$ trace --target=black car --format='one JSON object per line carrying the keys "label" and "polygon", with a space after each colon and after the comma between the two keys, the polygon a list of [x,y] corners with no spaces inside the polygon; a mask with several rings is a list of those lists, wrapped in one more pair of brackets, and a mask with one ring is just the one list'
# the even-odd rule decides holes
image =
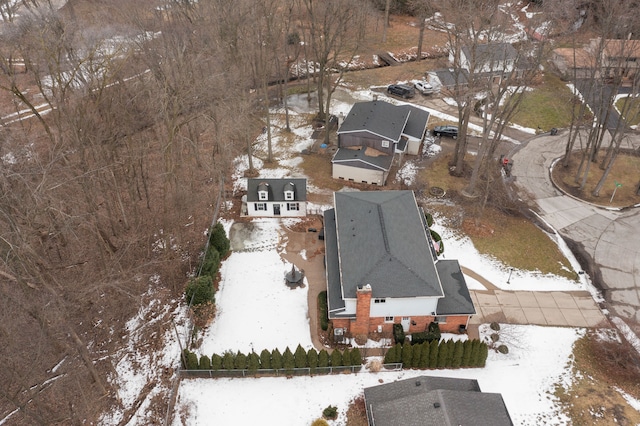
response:
{"label": "black car", "polygon": [[395,95],[404,98],[413,98],[415,95],[415,91],[414,87],[408,85],[402,84],[393,84],[388,86],[387,90],[388,94]]}
{"label": "black car", "polygon": [[458,135],[458,127],[456,126],[449,125],[445,125],[443,126],[436,126],[433,130],[433,135],[436,136],[444,136],[451,137],[454,139],[456,139]]}

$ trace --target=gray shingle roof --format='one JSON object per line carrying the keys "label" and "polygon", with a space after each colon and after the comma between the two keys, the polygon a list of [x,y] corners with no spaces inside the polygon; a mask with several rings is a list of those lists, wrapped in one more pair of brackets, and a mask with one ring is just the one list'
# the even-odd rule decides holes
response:
{"label": "gray shingle roof", "polygon": [[365,400],[370,426],[426,426],[430,425],[445,426],[451,425],[512,426],[512,422],[501,395],[492,393],[482,393],[475,380],[421,376],[416,378],[408,379],[364,389]]}
{"label": "gray shingle roof", "polygon": [[440,259],[436,264],[437,271],[444,291],[445,297],[438,300],[437,311],[437,315],[472,315],[476,313],[467,285],[457,260],[444,259]]}
{"label": "gray shingle roof", "polygon": [[408,110],[396,107],[395,105],[382,101],[370,101],[366,102],[360,102],[353,105],[349,113],[338,130],[338,134],[365,130],[372,133],[393,141],[398,141],[405,127],[408,117]]}
{"label": "gray shingle roof", "polygon": [[403,133],[414,138],[418,139],[422,139],[427,129],[427,124],[430,114],[429,112],[411,105],[404,105],[400,108],[406,108],[410,113],[405,127]]}
{"label": "gray shingle roof", "polygon": [[[488,43],[482,44],[475,45],[475,58],[478,68],[486,64],[493,64],[497,65],[505,61],[510,61],[514,60],[519,56],[517,51],[510,43]],[[468,46],[464,46],[462,49],[469,62],[472,57],[472,49]]]}
{"label": "gray shingle roof", "polygon": [[324,211],[324,232],[326,277],[328,285],[328,303],[330,312],[338,312],[345,309],[345,303],[342,297],[340,282],[340,276],[336,229],[335,214],[335,209],[329,209]]}
{"label": "gray shingle roof", "polygon": [[373,287],[372,296],[376,298],[391,297],[440,297],[444,294],[438,278],[421,214],[412,191],[366,191],[366,192],[334,193],[338,252],[340,260],[340,267],[343,298],[356,298],[356,287],[369,284]]}
{"label": "gray shingle roof", "polygon": [[343,148],[339,148],[336,152],[332,160],[332,163],[338,163],[354,167],[377,170],[382,170],[386,171],[390,170],[394,156],[389,155],[369,156],[365,155],[366,148],[353,149]]}
{"label": "gray shingle roof", "polygon": [[[443,86],[447,88],[451,88],[456,86],[456,73],[451,69],[440,69],[434,71],[438,79]],[[459,85],[464,85],[468,84],[469,80],[469,75],[468,71],[464,69],[460,69],[457,75]]]}
{"label": "gray shingle roof", "polygon": [[285,201],[284,195],[284,191],[294,189],[294,201],[306,201],[306,179],[300,178],[267,179],[263,178],[249,178],[247,181],[247,201],[249,202],[260,201],[258,195],[259,190],[267,189],[269,196],[268,201]]}

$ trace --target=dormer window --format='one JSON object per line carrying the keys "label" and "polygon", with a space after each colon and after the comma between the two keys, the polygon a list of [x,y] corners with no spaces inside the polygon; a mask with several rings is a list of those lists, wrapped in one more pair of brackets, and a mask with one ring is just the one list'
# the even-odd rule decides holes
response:
{"label": "dormer window", "polygon": [[285,201],[293,201],[295,198],[295,185],[291,182],[290,182],[285,185],[284,190],[284,197]]}
{"label": "dormer window", "polygon": [[261,201],[268,201],[268,196],[269,184],[264,182],[258,185],[258,199]]}

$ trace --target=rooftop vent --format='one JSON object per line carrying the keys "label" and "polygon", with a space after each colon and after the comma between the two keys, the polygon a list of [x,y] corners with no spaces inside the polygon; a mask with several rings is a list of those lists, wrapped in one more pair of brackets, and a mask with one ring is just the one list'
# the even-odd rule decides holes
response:
{"label": "rooftop vent", "polygon": [[416,387],[417,386],[420,386],[421,384],[421,383],[419,380],[415,382]]}
{"label": "rooftop vent", "polygon": [[440,403],[438,402],[436,402],[433,404],[434,408],[440,408]]}

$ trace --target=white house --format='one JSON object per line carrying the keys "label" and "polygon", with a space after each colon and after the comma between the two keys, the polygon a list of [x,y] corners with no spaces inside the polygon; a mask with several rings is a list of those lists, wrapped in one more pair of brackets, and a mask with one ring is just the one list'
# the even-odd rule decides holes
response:
{"label": "white house", "polygon": [[256,217],[306,217],[306,179],[300,178],[267,179],[263,178],[249,178],[247,184],[247,193],[243,200],[243,214]]}

